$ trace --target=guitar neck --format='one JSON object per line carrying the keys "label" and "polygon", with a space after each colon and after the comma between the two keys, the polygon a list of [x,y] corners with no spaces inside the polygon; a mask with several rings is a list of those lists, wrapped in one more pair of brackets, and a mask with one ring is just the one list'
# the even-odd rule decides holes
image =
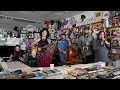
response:
{"label": "guitar neck", "polygon": [[55,43],[50,43],[52,44],[49,44],[45,46],[41,47],[43,48],[46,48],[54,44]]}

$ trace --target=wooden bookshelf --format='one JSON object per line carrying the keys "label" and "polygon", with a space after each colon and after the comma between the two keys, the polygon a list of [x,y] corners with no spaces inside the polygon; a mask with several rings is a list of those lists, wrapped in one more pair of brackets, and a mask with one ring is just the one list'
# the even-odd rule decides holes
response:
{"label": "wooden bookshelf", "polygon": [[120,36],[111,36],[111,38],[116,38],[120,37]]}
{"label": "wooden bookshelf", "polygon": [[118,16],[109,18],[111,20],[115,19],[119,19],[120,17],[120,16]]}
{"label": "wooden bookshelf", "polygon": [[114,26],[110,27],[105,28],[107,29],[116,28],[120,27],[120,26]]}
{"label": "wooden bookshelf", "polygon": [[120,46],[112,46],[112,48],[116,49],[120,49]]}
{"label": "wooden bookshelf", "polygon": [[100,23],[102,23],[102,21],[97,22],[91,23],[92,25]]}

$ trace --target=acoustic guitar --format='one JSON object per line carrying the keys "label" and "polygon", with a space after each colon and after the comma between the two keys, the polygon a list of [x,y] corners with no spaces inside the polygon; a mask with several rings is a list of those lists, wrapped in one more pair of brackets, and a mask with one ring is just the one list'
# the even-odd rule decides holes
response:
{"label": "acoustic guitar", "polygon": [[[54,47],[51,46],[55,45],[57,43],[57,41],[52,42],[52,43],[44,46],[38,46],[37,45],[32,47],[32,49],[31,49],[31,54],[35,59],[37,52],[40,52],[41,54],[47,50],[48,50],[48,47],[50,49],[50,52],[53,49],[54,50]],[[51,47],[52,47],[52,48]]]}

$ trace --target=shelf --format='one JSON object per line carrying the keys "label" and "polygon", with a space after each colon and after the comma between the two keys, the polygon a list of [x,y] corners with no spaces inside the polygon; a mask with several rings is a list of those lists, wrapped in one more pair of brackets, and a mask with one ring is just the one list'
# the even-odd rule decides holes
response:
{"label": "shelf", "polygon": [[111,36],[111,38],[116,38],[120,37],[120,36]]}
{"label": "shelf", "polygon": [[120,27],[120,26],[114,26],[110,27],[105,28],[107,29],[116,28]]}
{"label": "shelf", "polygon": [[19,33],[22,34],[29,34],[27,33]]}
{"label": "shelf", "polygon": [[90,26],[90,24],[84,24],[86,25],[77,26],[77,28],[85,26]]}
{"label": "shelf", "polygon": [[119,49],[120,49],[120,46],[112,46],[112,48]]}
{"label": "shelf", "polygon": [[110,19],[119,19],[120,17],[120,16],[118,16],[109,18]]}
{"label": "shelf", "polygon": [[98,29],[95,31],[105,31],[102,29]]}
{"label": "shelf", "polygon": [[102,23],[102,21],[97,22],[91,23],[91,25],[95,24]]}

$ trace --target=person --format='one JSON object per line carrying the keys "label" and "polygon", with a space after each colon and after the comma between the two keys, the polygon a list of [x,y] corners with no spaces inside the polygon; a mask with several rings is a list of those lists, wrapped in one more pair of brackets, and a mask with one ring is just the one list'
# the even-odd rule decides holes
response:
{"label": "person", "polygon": [[14,49],[14,51],[10,56],[10,61],[21,61],[23,57],[23,51],[21,50],[19,45],[16,45]]}
{"label": "person", "polygon": [[58,41],[58,47],[60,59],[61,65],[64,65],[65,63],[66,55],[68,42],[66,39],[66,35],[63,33],[61,37],[61,39],[62,40]]}
{"label": "person", "polygon": [[[47,28],[43,28],[43,29],[40,33],[41,38],[37,38],[34,42],[33,41],[31,45],[34,46],[36,43],[38,47],[37,54],[34,55],[37,55],[36,58],[37,56],[36,60],[37,58],[37,63],[38,67],[49,67],[51,63],[51,56],[50,52],[48,48],[47,49],[45,52],[39,52],[41,51],[41,47],[43,47],[47,45],[51,44],[51,40],[49,38],[48,40],[49,34],[49,32]],[[42,53],[42,54],[41,55],[41,53]]]}
{"label": "person", "polygon": [[106,35],[104,31],[100,31],[98,34],[97,38],[93,41],[93,48],[95,51],[95,61],[101,61],[106,62],[106,65],[109,61],[109,59],[108,55],[110,47],[110,44],[105,42]]}
{"label": "person", "polygon": [[54,64],[54,66],[60,66],[61,62],[60,64],[60,60],[59,51],[57,46],[58,44],[58,40],[56,40],[56,44],[52,47],[55,47],[53,51],[52,60],[52,64]]}
{"label": "person", "polygon": [[75,43],[77,54],[78,62],[81,63],[82,62],[81,59],[81,54],[79,53],[81,53],[79,45],[80,36],[77,34],[76,36]]}
{"label": "person", "polygon": [[85,64],[94,62],[93,61],[93,57],[94,59],[93,54],[93,50],[92,45],[94,38],[90,33],[89,35],[89,31],[88,27],[85,27],[83,34],[80,38],[78,45],[80,46],[81,53],[82,57],[82,62]]}

